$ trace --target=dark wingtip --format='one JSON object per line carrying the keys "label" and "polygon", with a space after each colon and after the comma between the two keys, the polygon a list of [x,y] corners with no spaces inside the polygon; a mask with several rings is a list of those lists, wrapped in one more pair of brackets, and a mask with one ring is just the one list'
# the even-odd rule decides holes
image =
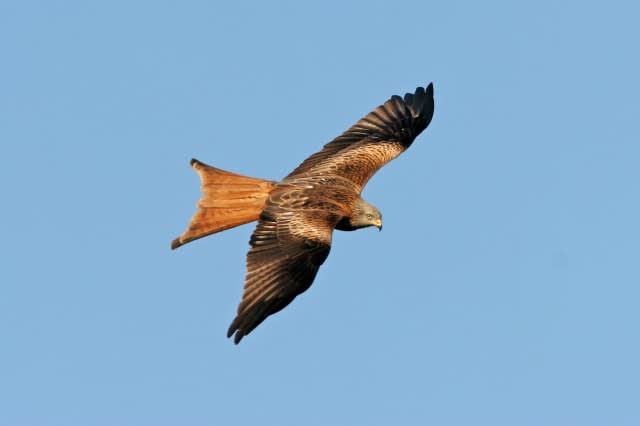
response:
{"label": "dark wingtip", "polygon": [[421,88],[424,94],[422,102],[421,110],[421,114],[425,120],[425,129],[429,125],[433,117],[434,111],[434,96],[433,83],[431,82],[426,88],[426,94],[424,89]]}
{"label": "dark wingtip", "polygon": [[235,335],[234,340],[234,344],[237,346],[244,336],[244,335],[239,332],[238,331]]}
{"label": "dark wingtip", "polygon": [[417,87],[413,94],[409,93],[405,94],[404,100],[414,115],[414,117],[422,117],[424,127],[420,131],[427,127],[432,119],[434,107],[433,90],[433,83],[431,83],[425,87]]}
{"label": "dark wingtip", "polygon": [[235,346],[236,344],[237,346],[244,336],[244,335],[241,330],[235,329],[237,330],[234,330],[230,328],[228,332],[227,333],[227,338],[231,338],[233,335],[234,339],[233,339]]}
{"label": "dark wingtip", "polygon": [[237,316],[232,322],[228,329],[227,334],[227,338],[232,338],[230,337],[234,336],[234,344],[238,344],[244,336],[244,333],[240,329],[238,324],[239,320]]}
{"label": "dark wingtip", "polygon": [[432,82],[427,86],[426,91],[427,96],[432,98],[434,91],[433,84]]}
{"label": "dark wingtip", "polygon": [[190,161],[190,165],[193,167],[196,164],[200,164],[202,163],[198,160],[194,158],[193,157]]}

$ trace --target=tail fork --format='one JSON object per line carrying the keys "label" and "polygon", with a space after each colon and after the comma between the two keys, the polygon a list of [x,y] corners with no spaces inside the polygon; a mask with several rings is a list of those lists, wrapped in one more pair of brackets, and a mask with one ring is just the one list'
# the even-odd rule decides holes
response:
{"label": "tail fork", "polygon": [[203,196],[197,203],[198,209],[192,218],[186,231],[177,238],[172,241],[171,248],[175,249],[187,243],[205,236],[257,220],[264,207],[268,196],[276,182],[239,175],[213,167],[192,158],[191,164],[200,177]]}

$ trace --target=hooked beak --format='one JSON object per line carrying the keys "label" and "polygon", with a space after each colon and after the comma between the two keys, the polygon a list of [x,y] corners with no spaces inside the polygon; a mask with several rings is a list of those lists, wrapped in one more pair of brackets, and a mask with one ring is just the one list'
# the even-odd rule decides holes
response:
{"label": "hooked beak", "polygon": [[382,221],[378,219],[374,222],[374,226],[376,226],[379,230],[380,231],[381,231],[383,226]]}

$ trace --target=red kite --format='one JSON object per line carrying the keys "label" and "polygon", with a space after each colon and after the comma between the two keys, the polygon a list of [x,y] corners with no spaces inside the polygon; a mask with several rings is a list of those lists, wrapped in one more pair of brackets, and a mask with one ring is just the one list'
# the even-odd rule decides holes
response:
{"label": "red kite", "polygon": [[420,87],[412,94],[393,97],[375,109],[342,134],[307,159],[280,182],[244,176],[215,168],[194,159],[190,163],[201,178],[203,196],[197,205],[198,209],[191,220],[186,231],[172,242],[172,249],[202,237],[257,220],[257,226],[251,237],[243,296],[235,317],[228,330],[227,337],[233,336],[236,344],[269,316],[281,310],[310,287],[320,267],[329,254],[333,230],[350,231],[371,226],[382,229],[382,217],[378,209],[361,198],[360,194],[368,181],[380,168],[406,150],[431,121],[434,109],[433,88],[432,84],[425,88]]}

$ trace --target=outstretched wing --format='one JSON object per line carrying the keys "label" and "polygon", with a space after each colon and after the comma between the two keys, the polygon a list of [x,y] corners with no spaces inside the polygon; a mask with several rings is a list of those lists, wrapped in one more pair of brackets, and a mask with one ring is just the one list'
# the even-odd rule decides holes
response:
{"label": "outstretched wing", "polygon": [[247,256],[247,271],[242,300],[238,308],[236,317],[230,325],[227,338],[235,334],[234,340],[236,344],[269,316],[279,311],[289,304],[295,297],[310,287],[321,265],[329,254],[334,223],[331,222],[330,214],[319,210],[304,210],[294,211],[271,205],[264,210],[250,241],[251,248]]}
{"label": "outstretched wing", "polygon": [[347,131],[324,146],[322,150],[309,157],[284,179],[302,175],[312,175],[333,174],[345,177],[357,184],[362,189],[377,170],[407,149],[418,135],[428,126],[432,118],[434,108],[433,85],[429,84],[427,88],[418,87],[413,95],[408,93],[403,98],[396,95],[361,119]]}

